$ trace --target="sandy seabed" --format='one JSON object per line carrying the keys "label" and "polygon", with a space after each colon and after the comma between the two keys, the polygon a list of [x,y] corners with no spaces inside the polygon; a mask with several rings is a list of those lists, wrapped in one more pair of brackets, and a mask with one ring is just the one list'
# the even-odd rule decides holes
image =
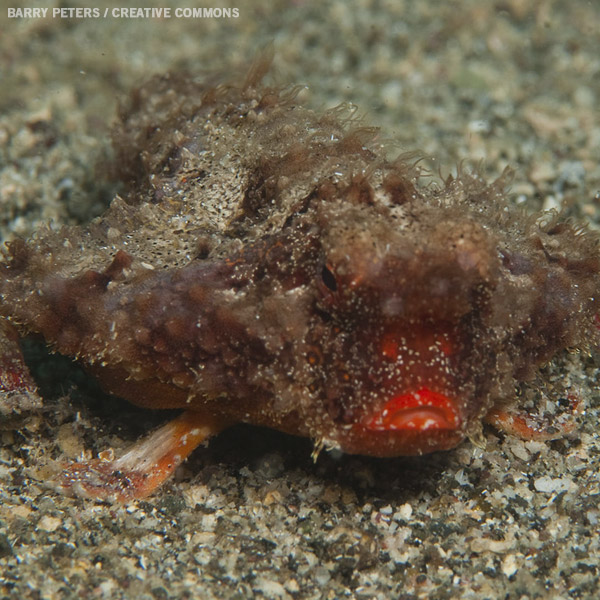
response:
{"label": "sandy seabed", "polygon": [[[485,448],[466,443],[454,451],[423,458],[381,460],[324,454],[313,464],[309,442],[246,426],[226,432],[197,452],[156,496],[124,507],[58,496],[43,483],[48,464],[62,456],[75,458],[83,451],[120,450],[161,421],[162,415],[138,411],[106,397],[70,361],[48,355],[35,344],[27,352],[45,401],[44,411],[27,415],[0,431],[0,598],[162,598],[595,598],[600,588],[598,389],[598,357],[571,355],[552,369],[572,379],[584,406],[576,433],[555,442],[524,442],[485,428]],[[600,157],[600,11],[588,1],[520,3],[371,1],[321,2],[261,1],[219,5],[239,9],[238,18],[9,18],[4,8],[0,14],[0,221],[4,238],[29,235],[43,223],[82,223],[99,214],[118,190],[107,166],[111,157],[109,129],[120,98],[155,72],[186,70],[193,74],[236,69],[268,44],[275,46],[274,80],[283,84],[307,84],[301,98],[315,109],[350,101],[402,151],[420,150],[434,173],[451,174],[460,161],[479,167],[492,180],[509,164],[517,171],[509,196],[533,209],[559,207],[597,228],[599,221]],[[96,3],[101,13],[110,4]]]}

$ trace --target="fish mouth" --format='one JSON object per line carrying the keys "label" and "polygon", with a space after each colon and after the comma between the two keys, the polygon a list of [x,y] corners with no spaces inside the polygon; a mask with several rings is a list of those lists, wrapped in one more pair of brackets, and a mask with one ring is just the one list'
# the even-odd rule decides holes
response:
{"label": "fish mouth", "polygon": [[368,415],[362,422],[362,426],[369,431],[378,432],[409,431],[415,432],[454,431],[459,429],[462,422],[457,402],[445,395],[423,387],[417,391],[397,395],[386,402],[382,408],[373,414]]}

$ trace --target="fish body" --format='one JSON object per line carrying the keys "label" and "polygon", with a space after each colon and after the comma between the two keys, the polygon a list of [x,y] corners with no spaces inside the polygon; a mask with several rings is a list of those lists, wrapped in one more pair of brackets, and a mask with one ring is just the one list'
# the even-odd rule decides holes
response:
{"label": "fish body", "polygon": [[[451,448],[479,431],[482,420],[515,397],[515,387],[534,378],[540,367],[566,348],[592,348],[598,341],[596,322],[600,261],[597,235],[555,215],[528,215],[505,200],[506,177],[488,185],[477,175],[460,174],[436,185],[419,185],[420,171],[413,156],[389,161],[374,129],[366,128],[341,108],[318,114],[298,104],[296,90],[263,86],[264,64],[258,61],[241,85],[212,84],[174,76],[157,77],[135,91],[112,135],[125,194],[115,198],[105,214],[84,227],[40,230],[30,241],[11,241],[0,269],[0,316],[22,334],[40,334],[54,350],[80,360],[108,391],[144,407],[185,409],[177,430],[169,429],[170,468],[181,459],[172,460],[173,440],[208,422],[206,436],[236,421],[257,424],[312,438],[317,446],[376,456],[412,455]],[[127,460],[132,470],[147,449]]]}

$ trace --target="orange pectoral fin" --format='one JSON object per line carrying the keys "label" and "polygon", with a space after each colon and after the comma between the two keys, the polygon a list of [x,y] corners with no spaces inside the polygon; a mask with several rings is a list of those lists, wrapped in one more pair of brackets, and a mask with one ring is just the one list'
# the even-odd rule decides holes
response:
{"label": "orange pectoral fin", "polygon": [[166,481],[174,471],[198,445],[225,428],[228,425],[202,413],[187,411],[136,443],[122,456],[115,460],[94,459],[90,461],[70,463],[58,477],[55,483],[58,488],[74,495],[109,501],[124,502],[143,498],[151,494]]}
{"label": "orange pectoral fin", "polygon": [[580,403],[579,397],[574,394],[568,394],[568,410],[552,418],[544,418],[539,415],[531,414],[524,410],[499,406],[489,411],[485,418],[485,422],[491,425],[500,431],[524,440],[547,441],[561,438],[573,432],[577,427],[576,417],[579,411]]}
{"label": "orange pectoral fin", "polygon": [[42,402],[30,373],[24,361],[16,329],[4,319],[0,319],[0,418],[4,419],[27,411],[41,408]]}

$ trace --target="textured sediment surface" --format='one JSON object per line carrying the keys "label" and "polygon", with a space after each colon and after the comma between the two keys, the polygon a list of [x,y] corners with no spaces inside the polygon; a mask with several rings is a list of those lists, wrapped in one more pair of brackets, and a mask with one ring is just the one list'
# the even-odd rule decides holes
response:
{"label": "textured sediment surface", "polygon": [[[565,439],[548,443],[519,441],[485,429],[485,449],[466,443],[455,451],[417,459],[382,460],[322,454],[314,465],[309,442],[246,426],[227,431],[195,454],[164,489],[148,500],[121,507],[74,500],[55,494],[43,484],[58,457],[76,458],[82,451],[120,450],[165,418],[104,398],[92,382],[66,360],[47,355],[34,343],[27,352],[46,401],[44,412],[26,417],[16,430],[0,431],[0,596],[10,598],[177,598],[188,597],[331,598],[338,597],[593,598],[600,584],[597,359],[568,355],[549,375],[569,378],[585,406],[578,431]],[[41,222],[80,223],[101,212],[117,190],[107,165],[111,150],[107,128],[121,96],[154,73],[178,68],[198,72],[236,67],[270,41],[276,46],[275,77],[280,83],[307,83],[302,97],[315,109],[350,100],[405,151],[415,149],[437,158],[428,165],[446,175],[463,159],[467,165],[484,160],[482,170],[491,180],[509,164],[517,170],[511,193],[515,201],[537,208],[565,207],[571,215],[598,223],[600,128],[596,99],[600,96],[598,14],[590,2],[541,2],[529,9],[514,1],[496,5],[397,2],[388,7],[358,0],[317,8],[305,2],[255,3],[232,20],[53,19],[17,21],[0,14],[0,189],[2,234],[29,235]]]}

